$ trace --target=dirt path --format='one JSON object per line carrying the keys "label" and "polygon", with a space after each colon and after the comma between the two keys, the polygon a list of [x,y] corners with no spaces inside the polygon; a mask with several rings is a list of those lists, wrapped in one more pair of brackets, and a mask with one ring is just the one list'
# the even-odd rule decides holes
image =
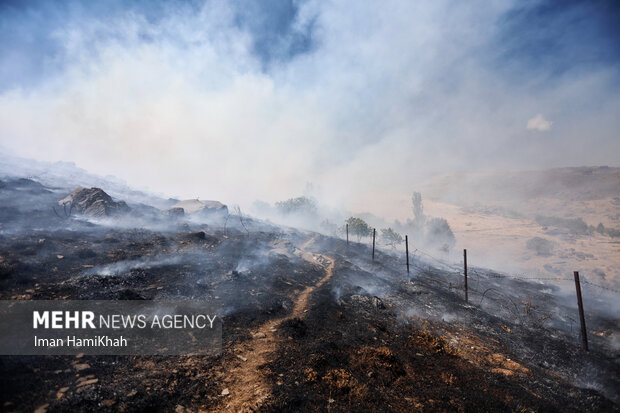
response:
{"label": "dirt path", "polygon": [[271,395],[271,384],[260,369],[260,367],[270,361],[278,347],[278,343],[283,339],[276,335],[276,326],[284,321],[298,317],[302,317],[308,306],[309,298],[312,293],[323,285],[332,277],[334,269],[334,261],[330,258],[317,254],[303,253],[302,256],[306,259],[311,259],[325,268],[325,275],[314,285],[305,288],[296,299],[293,310],[289,315],[268,321],[253,332],[253,339],[233,346],[230,351],[236,356],[233,361],[224,366],[225,377],[223,393],[224,397],[220,405],[214,410],[225,412],[249,412],[259,410]]}

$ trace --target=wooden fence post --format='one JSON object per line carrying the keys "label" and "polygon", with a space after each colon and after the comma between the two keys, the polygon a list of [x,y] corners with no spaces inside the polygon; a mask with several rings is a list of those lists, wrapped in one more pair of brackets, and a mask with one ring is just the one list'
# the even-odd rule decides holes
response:
{"label": "wooden fence post", "polygon": [[347,222],[346,227],[346,242],[348,246],[349,243],[349,225]]}
{"label": "wooden fence post", "polygon": [[586,326],[584,313],[582,296],[580,284],[579,273],[578,271],[574,271],[574,276],[576,291],[579,310],[580,321],[581,327],[581,333],[583,345],[585,350],[588,351],[588,344]]}

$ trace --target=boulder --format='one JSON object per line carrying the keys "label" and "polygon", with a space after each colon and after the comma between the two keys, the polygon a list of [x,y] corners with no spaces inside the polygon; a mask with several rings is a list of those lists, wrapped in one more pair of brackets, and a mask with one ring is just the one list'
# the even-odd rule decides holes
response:
{"label": "boulder", "polygon": [[57,203],[69,210],[85,215],[96,217],[101,217],[112,216],[129,212],[131,210],[124,201],[115,202],[106,192],[99,188],[86,188],[78,187],[69,195]]}
{"label": "boulder", "polygon": [[228,215],[228,209],[226,205],[218,201],[204,201],[196,199],[191,200],[186,200],[180,201],[173,205],[173,209],[176,208],[182,208],[186,214],[195,214],[209,216],[224,216]]}

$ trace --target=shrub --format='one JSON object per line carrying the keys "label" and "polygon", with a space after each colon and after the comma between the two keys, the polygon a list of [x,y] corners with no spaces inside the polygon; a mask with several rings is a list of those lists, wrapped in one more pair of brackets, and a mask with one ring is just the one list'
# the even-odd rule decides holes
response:
{"label": "shrub", "polygon": [[387,228],[385,229],[381,229],[381,235],[382,239],[385,244],[390,246],[393,248],[397,245],[402,243],[403,242],[403,238],[400,234],[396,232],[391,228]]}
{"label": "shrub", "polygon": [[426,222],[426,236],[427,242],[437,245],[440,245],[443,250],[447,251],[453,247],[456,241],[453,233],[446,219],[442,218],[432,218]]}
{"label": "shrub", "polygon": [[565,229],[575,234],[588,234],[592,232],[592,227],[589,227],[583,219],[579,218],[569,219],[551,216],[537,216],[535,220],[539,225],[544,226],[551,226]]}
{"label": "shrub", "polygon": [[346,221],[349,227],[349,233],[353,235],[357,236],[358,242],[363,237],[372,235],[372,229],[363,219],[354,217],[349,217]]}
{"label": "shrub", "polygon": [[535,237],[530,239],[526,242],[526,247],[531,250],[536,251],[537,255],[546,256],[552,255],[553,247],[553,243],[546,239],[539,237]]}
{"label": "shrub", "polygon": [[317,211],[316,201],[308,197],[302,196],[303,197],[292,198],[284,201],[276,202],[276,207],[279,212],[284,215],[295,214],[315,215]]}

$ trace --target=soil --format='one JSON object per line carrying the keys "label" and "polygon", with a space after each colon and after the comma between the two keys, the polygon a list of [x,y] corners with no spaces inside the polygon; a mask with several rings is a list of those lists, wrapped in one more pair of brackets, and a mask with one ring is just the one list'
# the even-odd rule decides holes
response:
{"label": "soil", "polygon": [[[246,219],[244,227],[172,223],[166,230],[126,229],[55,217],[54,226],[0,234],[0,299],[194,299],[217,300],[222,304],[223,346],[220,356],[0,356],[0,406],[2,411],[173,411],[178,412],[221,411],[618,411],[618,353],[606,338],[618,330],[617,320],[594,316],[588,320],[593,337],[589,354],[581,350],[576,334],[561,320],[566,308],[537,285],[505,279],[480,271],[471,286],[470,303],[464,302],[459,275],[412,259],[411,274],[407,273],[400,256],[378,251],[373,262],[369,247],[308,232],[281,228]],[[494,285],[510,298],[481,292]],[[519,297],[526,295],[535,305],[523,310]],[[554,315],[540,321],[548,311]],[[510,299],[519,304],[513,310]]]}

